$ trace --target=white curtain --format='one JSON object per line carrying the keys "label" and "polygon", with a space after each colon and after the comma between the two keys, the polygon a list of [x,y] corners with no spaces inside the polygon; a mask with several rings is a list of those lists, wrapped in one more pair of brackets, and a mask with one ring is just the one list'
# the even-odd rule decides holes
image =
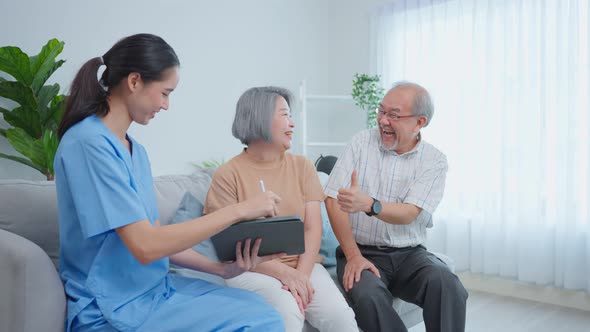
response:
{"label": "white curtain", "polygon": [[545,285],[590,291],[590,185],[589,46],[590,42],[589,25],[590,8],[587,0],[401,0],[377,8],[371,22],[373,72],[381,75],[384,88],[399,80],[415,81],[429,89],[434,98],[435,114],[431,125],[423,130],[423,137],[446,153],[450,165],[444,199],[435,216],[432,245],[453,257],[458,269],[510,278]]}

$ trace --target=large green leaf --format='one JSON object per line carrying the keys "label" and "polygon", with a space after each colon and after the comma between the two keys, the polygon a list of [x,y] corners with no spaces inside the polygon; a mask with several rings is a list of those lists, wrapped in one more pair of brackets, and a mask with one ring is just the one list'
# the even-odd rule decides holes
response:
{"label": "large green leaf", "polygon": [[51,85],[42,86],[37,95],[38,110],[41,114],[42,119],[49,105],[49,104],[58,93],[59,91],[59,84],[55,83],[57,84]]}
{"label": "large green leaf", "polygon": [[43,148],[45,152],[45,157],[47,169],[49,174],[53,177],[54,171],[53,166],[53,162],[59,143],[56,131],[50,130],[45,130],[43,137]]}
{"label": "large green leaf", "polygon": [[[53,73],[54,72],[66,62],[64,60],[60,60],[56,62],[55,62],[51,68],[46,72],[44,76],[39,76],[39,81],[38,79],[38,84],[36,80],[35,82],[34,80],[32,88],[35,89],[39,89],[39,86],[42,86]],[[35,90],[33,91],[37,91],[39,90]]]}
{"label": "large green leaf", "polygon": [[56,132],[64,111],[65,101],[64,96],[59,95],[59,84],[45,86],[46,82],[55,71],[62,66],[65,60],[55,60],[63,50],[65,43],[51,38],[36,56],[29,56],[16,47],[0,47],[0,72],[4,71],[17,81],[10,81],[0,76],[0,96],[14,101],[20,105],[12,110],[0,108],[0,112],[8,124],[14,127],[9,129],[0,129],[0,134],[8,140],[15,150],[22,154],[25,158],[0,154],[0,157],[10,159],[32,167],[38,170],[49,178],[53,176],[53,161],[58,144]]}
{"label": "large green leaf", "polygon": [[7,130],[7,138],[10,143],[15,150],[31,160],[33,164],[37,165],[42,169],[47,168],[47,162],[42,140],[36,140],[30,136],[23,130],[20,128],[12,128]]}
{"label": "large green leaf", "polygon": [[22,107],[32,109],[37,109],[37,103],[35,97],[31,88],[27,86],[20,82],[8,81],[2,81],[0,84],[0,96],[14,101],[21,105]]}
{"label": "large green leaf", "polygon": [[5,121],[14,127],[23,129],[29,136],[37,138],[41,137],[42,132],[41,127],[40,119],[40,115],[37,111],[20,107],[18,107],[10,111],[4,109],[0,109],[3,115]]}
{"label": "large green leaf", "polygon": [[0,47],[0,70],[9,74],[17,80],[28,86],[32,84],[33,80],[33,76],[30,65],[29,58],[20,48],[11,46]]}
{"label": "large green leaf", "polygon": [[41,124],[42,128],[47,129],[57,129],[61,121],[65,107],[65,95],[56,95],[52,100],[47,110],[44,115],[41,119]]}
{"label": "large green leaf", "polygon": [[30,160],[25,158],[16,156],[8,155],[1,153],[0,154],[0,158],[8,159],[13,161],[18,162],[33,168],[45,175],[45,169],[32,163]]}
{"label": "large green leaf", "polygon": [[39,91],[40,87],[42,87],[45,83],[51,74],[64,64],[65,62],[64,60],[60,60],[58,61],[53,63],[52,67],[43,75],[39,74],[38,73],[36,77],[35,75],[35,80],[33,80],[33,86],[32,84],[33,91]]}
{"label": "large green leaf", "polygon": [[64,47],[64,42],[61,42],[56,39],[50,39],[38,55],[30,57],[30,66],[33,77],[32,86],[33,91],[38,92],[45,83],[51,74],[63,64],[63,60],[56,62],[55,59],[62,51]]}

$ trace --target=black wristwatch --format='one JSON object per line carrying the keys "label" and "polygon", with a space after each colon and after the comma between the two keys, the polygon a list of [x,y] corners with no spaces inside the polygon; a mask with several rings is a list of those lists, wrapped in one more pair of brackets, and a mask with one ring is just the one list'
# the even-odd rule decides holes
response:
{"label": "black wristwatch", "polygon": [[379,214],[382,210],[382,205],[380,201],[374,198],[372,198],[373,200],[373,202],[371,206],[371,211],[369,212],[365,212],[367,216],[374,216]]}

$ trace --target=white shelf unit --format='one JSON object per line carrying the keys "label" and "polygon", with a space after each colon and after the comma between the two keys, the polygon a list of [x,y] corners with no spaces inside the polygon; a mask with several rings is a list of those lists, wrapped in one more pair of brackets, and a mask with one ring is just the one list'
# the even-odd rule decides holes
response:
{"label": "white shelf unit", "polygon": [[307,90],[306,81],[302,79],[299,90],[301,105],[301,113],[302,133],[301,137],[302,150],[302,154],[308,157],[308,147],[328,147],[332,146],[341,147],[346,146],[347,142],[331,142],[309,141],[308,136],[308,101],[315,101],[322,100],[320,101],[332,100],[336,102],[349,101],[353,100],[350,95],[324,95],[308,94]]}

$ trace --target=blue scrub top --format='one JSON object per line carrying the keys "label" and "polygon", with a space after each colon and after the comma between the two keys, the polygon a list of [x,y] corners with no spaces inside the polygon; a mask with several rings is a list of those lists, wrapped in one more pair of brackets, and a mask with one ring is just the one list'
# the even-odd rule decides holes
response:
{"label": "blue scrub top", "polygon": [[60,272],[68,299],[66,332],[73,321],[85,308],[98,308],[109,324],[120,330],[133,330],[144,322],[162,302],[171,297],[175,291],[168,276],[169,260],[164,258],[147,265],[141,265],[133,256],[115,232],[116,228],[146,219],[153,224],[159,218],[149,161],[145,149],[129,136],[128,139],[132,147],[132,155],[124,145],[103,123],[97,116],[90,116],[69,129],[61,140],[54,163],[58,203],[60,234]]}

